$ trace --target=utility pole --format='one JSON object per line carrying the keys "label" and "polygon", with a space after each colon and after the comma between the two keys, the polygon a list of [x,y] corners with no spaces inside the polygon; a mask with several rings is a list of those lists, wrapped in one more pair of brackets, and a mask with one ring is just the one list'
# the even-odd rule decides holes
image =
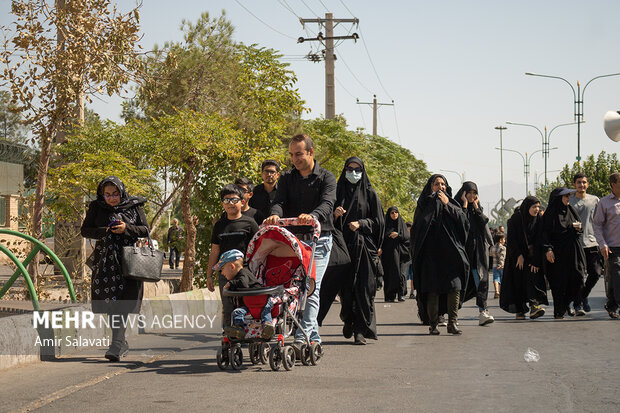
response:
{"label": "utility pole", "polygon": [[334,36],[334,28],[340,23],[351,23],[359,25],[359,19],[355,18],[351,19],[334,19],[332,13],[325,13],[325,19],[318,18],[310,19],[299,19],[303,27],[307,23],[316,23],[320,26],[324,27],[325,36],[320,30],[316,38],[306,38],[302,37],[298,38],[298,43],[302,43],[306,41],[318,41],[326,47],[324,51],[325,69],[325,119],[334,119],[336,114],[335,105],[335,67],[334,63],[336,59],[334,52],[334,40],[341,40],[350,39],[357,40],[359,37],[356,32],[349,36]]}
{"label": "utility pole", "polygon": [[503,151],[502,132],[508,128],[504,126],[499,126],[495,127],[496,130],[499,130],[500,140],[500,177],[501,199],[501,206],[503,209],[504,203],[504,190],[503,169]]}
{"label": "utility pole", "polygon": [[359,104],[372,105],[373,111],[373,137],[377,137],[377,114],[378,106],[394,106],[394,102],[392,99],[392,103],[378,103],[377,100],[376,95],[373,95],[373,102],[360,102],[359,99],[356,99],[358,105]]}

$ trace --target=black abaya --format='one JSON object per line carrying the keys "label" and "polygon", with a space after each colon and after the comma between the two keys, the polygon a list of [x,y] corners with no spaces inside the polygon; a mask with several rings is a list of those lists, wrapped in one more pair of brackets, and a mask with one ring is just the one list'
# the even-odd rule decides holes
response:
{"label": "black abaya", "polygon": [[[384,296],[387,301],[391,301],[398,297],[402,297],[406,289],[406,280],[410,259],[409,247],[410,235],[403,218],[399,215],[397,219],[393,220],[390,215],[393,210],[398,211],[397,207],[393,206],[388,209],[385,218],[386,228],[383,242],[381,259],[384,272]],[[394,239],[389,236],[394,231],[398,234]]]}
{"label": "black abaya", "polygon": [[581,233],[573,227],[573,222],[580,221],[577,213],[571,205],[563,205],[561,193],[568,190],[564,188],[555,188],[550,195],[548,207],[543,219],[543,239],[545,252],[552,251],[555,257],[554,263],[547,262],[547,271],[554,301],[554,315],[562,317],[568,309],[570,302],[578,301],[584,285],[584,280],[586,275],[585,254],[579,240]]}
{"label": "black abaya", "polygon": [[[528,305],[548,305],[546,286],[542,264],[542,217],[539,213],[535,218],[529,214],[530,207],[540,202],[535,196],[528,196],[507,222],[507,233],[506,256],[501,287],[499,305],[505,311],[511,313],[524,313],[528,311]],[[519,256],[524,256],[524,262],[522,270],[516,267]],[[530,266],[538,267],[537,273],[532,272]]]}
{"label": "black abaya", "polygon": [[[324,290],[325,283],[321,287],[321,306],[318,321],[323,320],[339,288],[342,300],[340,317],[345,323],[353,326],[353,331],[362,335],[366,338],[377,339],[374,300],[376,292],[377,262],[377,252],[381,244],[384,227],[383,212],[380,200],[369,180],[362,160],[356,157],[351,157],[345,161],[345,167],[354,162],[362,166],[362,177],[355,185],[347,179],[344,167],[337,184],[337,199],[334,207],[341,206],[347,212],[335,221],[335,227],[341,230],[352,262],[346,267],[326,271],[322,282],[327,281],[328,289]],[[359,229],[353,231],[349,228],[349,224],[356,221],[359,223]]]}

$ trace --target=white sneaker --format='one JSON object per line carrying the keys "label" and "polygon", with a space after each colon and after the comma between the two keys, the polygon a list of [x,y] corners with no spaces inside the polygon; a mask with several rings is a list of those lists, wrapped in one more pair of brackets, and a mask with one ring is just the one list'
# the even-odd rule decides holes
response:
{"label": "white sneaker", "polygon": [[483,310],[485,311],[480,311],[479,320],[479,325],[482,326],[489,324],[494,322],[494,317],[489,314],[487,310]]}

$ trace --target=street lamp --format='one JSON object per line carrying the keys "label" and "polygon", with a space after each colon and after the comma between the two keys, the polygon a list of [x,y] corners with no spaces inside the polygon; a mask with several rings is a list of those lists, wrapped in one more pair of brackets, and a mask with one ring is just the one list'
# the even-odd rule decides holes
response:
{"label": "street lamp", "polygon": [[554,76],[527,72],[525,74],[529,76],[533,76],[550,78],[562,80],[570,86],[574,97],[574,117],[576,121],[577,127],[577,161],[581,162],[580,147],[580,125],[583,121],[583,103],[585,91],[588,85],[593,81],[600,78],[615,76],[620,75],[620,73],[615,73],[597,76],[591,79],[587,82],[582,91],[581,89],[579,80],[577,82],[577,92],[568,80],[558,76]]}
{"label": "street lamp", "polygon": [[504,192],[503,171],[503,151],[502,132],[508,128],[504,126],[499,126],[498,126],[493,129],[499,130],[500,138],[500,178],[501,198],[500,203],[501,201],[501,206],[503,209],[504,203]]}
{"label": "street lamp", "polygon": [[549,183],[548,182],[547,175],[547,166],[549,154],[550,137],[554,130],[559,127],[564,126],[572,125],[576,124],[576,122],[560,124],[555,126],[548,133],[546,125],[544,128],[544,133],[537,127],[533,125],[524,123],[519,123],[507,121],[506,123],[511,125],[524,126],[535,128],[540,134],[542,139],[542,149],[544,161],[545,173],[545,184]]}
{"label": "street lamp", "polygon": [[[539,179],[544,173],[553,173],[560,172],[563,170],[550,170],[552,171],[548,171],[539,173],[535,173],[535,183],[538,184],[539,187],[544,185],[542,185],[540,184]],[[545,181],[544,186],[546,186],[549,184],[546,182]]]}
{"label": "street lamp", "polygon": [[[532,156],[537,153],[542,152],[542,149],[533,152],[528,156],[527,151],[524,156],[521,152],[511,149],[501,148],[495,147],[496,150],[513,152],[518,154],[522,157],[524,165],[524,170],[526,190],[526,196],[530,195],[529,194],[529,183],[530,163]],[[551,151],[559,148],[555,147],[550,149]]]}
{"label": "street lamp", "polygon": [[461,183],[462,185],[465,180],[465,172],[462,173],[464,174],[460,174],[459,172],[451,170],[441,169],[439,170],[446,172],[450,172],[458,175],[461,181]]}

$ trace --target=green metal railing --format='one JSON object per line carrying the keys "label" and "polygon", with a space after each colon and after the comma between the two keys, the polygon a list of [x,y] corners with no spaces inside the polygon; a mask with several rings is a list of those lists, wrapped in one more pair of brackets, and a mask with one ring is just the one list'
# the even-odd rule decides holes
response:
{"label": "green metal railing", "polygon": [[24,261],[20,262],[18,258],[5,246],[0,243],[0,251],[9,257],[17,267],[16,271],[3,287],[0,290],[0,299],[4,295],[17,279],[21,273],[24,278],[32,300],[33,306],[36,311],[40,310],[38,299],[32,280],[26,269],[29,263],[34,259],[38,252],[42,251],[48,255],[61,271],[67,284],[72,302],[77,302],[74,288],[70,277],[65,267],[61,261],[50,248],[35,238],[17,231],[4,229],[0,229],[0,234],[10,235],[24,239],[34,244],[33,248]]}

